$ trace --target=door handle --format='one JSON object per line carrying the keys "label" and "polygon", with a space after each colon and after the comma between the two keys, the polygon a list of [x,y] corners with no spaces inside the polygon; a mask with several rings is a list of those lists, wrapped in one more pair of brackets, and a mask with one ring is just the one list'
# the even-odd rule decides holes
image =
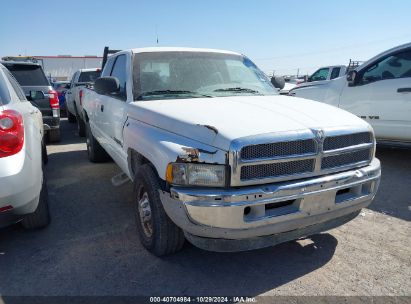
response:
{"label": "door handle", "polygon": [[102,105],[100,106],[101,112],[104,112],[104,105]]}
{"label": "door handle", "polygon": [[30,109],[29,114],[34,114],[38,112],[37,110],[31,110]]}
{"label": "door handle", "polygon": [[398,88],[397,91],[399,93],[411,93],[411,87],[408,87],[404,88]]}

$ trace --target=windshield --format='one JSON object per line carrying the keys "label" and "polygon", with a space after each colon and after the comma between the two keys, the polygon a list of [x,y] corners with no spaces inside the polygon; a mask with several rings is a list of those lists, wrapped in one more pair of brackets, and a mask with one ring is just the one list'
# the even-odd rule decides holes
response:
{"label": "windshield", "polygon": [[214,97],[250,95],[277,95],[277,91],[264,73],[260,70],[247,58],[243,56],[220,53],[204,52],[155,52],[137,54],[134,58],[134,77],[135,99],[139,100],[173,98]]}
{"label": "windshield", "polygon": [[97,71],[87,71],[81,72],[81,73],[78,80],[79,83],[84,82],[94,82],[96,79],[100,77],[101,71],[99,70]]}

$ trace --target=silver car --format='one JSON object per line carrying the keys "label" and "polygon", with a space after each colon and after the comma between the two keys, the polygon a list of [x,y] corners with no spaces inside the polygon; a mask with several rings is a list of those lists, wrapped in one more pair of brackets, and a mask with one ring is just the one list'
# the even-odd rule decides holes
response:
{"label": "silver car", "polygon": [[44,133],[42,115],[38,109],[28,102],[23,91],[13,76],[4,66],[0,64],[0,226],[6,226],[20,221],[25,228],[39,228],[48,225],[50,220],[47,198],[48,196],[46,182],[43,171],[43,166],[47,160],[47,154],[44,141]]}

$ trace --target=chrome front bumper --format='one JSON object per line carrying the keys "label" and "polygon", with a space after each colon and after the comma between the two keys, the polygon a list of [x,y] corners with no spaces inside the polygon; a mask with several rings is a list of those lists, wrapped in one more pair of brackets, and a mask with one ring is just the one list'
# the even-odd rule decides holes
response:
{"label": "chrome front bumper", "polygon": [[[374,197],[378,188],[381,172],[379,159],[374,159],[369,166],[324,176],[265,185],[225,189],[171,188],[170,193],[160,190],[160,197],[167,214],[176,224],[184,230],[190,241],[198,237],[203,238],[231,240],[244,240],[252,238],[287,233],[307,227],[324,223],[352,214],[369,205]],[[252,249],[252,244],[246,249]]]}

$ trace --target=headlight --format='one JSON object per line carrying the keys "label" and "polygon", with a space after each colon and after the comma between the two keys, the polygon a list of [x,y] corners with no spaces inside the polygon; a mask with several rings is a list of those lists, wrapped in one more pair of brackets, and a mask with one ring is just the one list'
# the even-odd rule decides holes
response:
{"label": "headlight", "polygon": [[214,187],[224,187],[226,183],[226,167],[223,165],[211,165],[207,164],[187,163],[170,163],[167,167],[166,175],[166,179],[170,184],[183,185],[192,185]]}

